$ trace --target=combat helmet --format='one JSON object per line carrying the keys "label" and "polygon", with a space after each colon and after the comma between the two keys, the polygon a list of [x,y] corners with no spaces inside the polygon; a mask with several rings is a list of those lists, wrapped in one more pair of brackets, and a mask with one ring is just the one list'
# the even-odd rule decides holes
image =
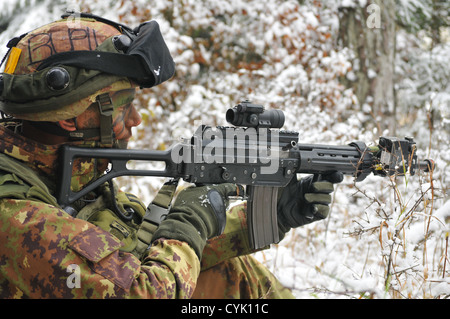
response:
{"label": "combat helmet", "polygon": [[46,123],[45,127],[52,127],[49,123],[76,117],[83,112],[93,103],[98,103],[102,117],[100,130],[88,131],[63,132],[75,139],[83,139],[94,135],[101,136],[102,143],[110,144],[112,137],[112,111],[114,106],[109,96],[111,92],[138,87],[148,88],[159,84],[171,78],[174,73],[174,63],[157,23],[153,21],[143,23],[134,29],[92,14],[70,12],[63,15],[62,19],[46,25],[10,40],[7,45],[9,50],[2,62],[6,61],[4,72],[0,75],[0,111],[17,119],[32,121],[36,123]]}

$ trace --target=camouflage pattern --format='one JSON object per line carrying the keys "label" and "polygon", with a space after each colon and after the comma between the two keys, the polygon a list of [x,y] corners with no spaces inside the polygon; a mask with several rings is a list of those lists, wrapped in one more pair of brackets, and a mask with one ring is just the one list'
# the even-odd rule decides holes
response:
{"label": "camouflage pattern", "polygon": [[[200,269],[200,263],[193,249],[185,243],[169,239],[163,239],[156,241],[142,262],[132,254],[121,250],[123,244],[120,240],[108,232],[87,221],[72,217],[55,204],[52,205],[42,201],[43,197],[35,195],[46,190],[36,190],[38,185],[27,187],[23,193],[9,194],[9,198],[0,198],[0,241],[2,245],[0,249],[0,298],[188,298],[192,295]],[[57,162],[57,147],[41,145],[1,128],[0,151],[4,154],[8,154],[7,159],[0,157],[0,167],[8,168],[7,161],[18,160],[42,175],[49,177]],[[0,177],[0,186],[27,185],[20,170]],[[78,167],[82,169],[92,164],[81,163]],[[73,276],[79,278],[79,282],[71,283]],[[12,179],[4,176],[14,176]],[[33,156],[29,153],[38,153]]]}
{"label": "camouflage pattern", "polygon": [[214,237],[208,240],[203,252],[201,263],[202,270],[206,270],[218,264],[235,256],[240,256],[249,254],[254,252],[249,245],[247,224],[246,221],[246,203],[245,202],[231,208],[227,212],[226,226],[223,233],[219,236]]}
{"label": "camouflage pattern", "polygon": [[[224,298],[291,298],[290,292],[283,288],[273,275],[253,258],[245,255],[252,252],[248,245],[245,215],[245,204],[238,205],[227,212],[227,226],[223,234],[208,241],[200,262],[195,252],[187,243],[167,238],[161,238],[155,241],[143,258],[139,259],[131,253],[123,251],[123,242],[108,231],[83,219],[72,217],[60,208],[52,195],[42,195],[54,191],[54,174],[58,159],[57,154],[58,146],[45,146],[17,135],[0,126],[0,168],[3,172],[0,176],[0,191],[8,189],[16,191],[0,196],[0,298],[189,298],[193,297]],[[95,164],[81,161],[76,168],[89,173]],[[13,168],[12,162],[27,168],[23,171]],[[42,182],[35,182],[30,175],[40,176]],[[49,189],[41,185],[44,180]],[[33,170],[32,175],[26,170]]]}
{"label": "camouflage pattern", "polygon": [[[53,22],[38,28],[30,32],[23,38],[19,42],[15,47],[21,50],[17,65],[13,74],[18,75],[31,74],[36,72],[39,65],[47,58],[55,54],[63,52],[87,50],[91,51],[95,49],[109,38],[121,34],[115,27],[92,19],[84,18],[78,18],[75,20],[65,19]],[[98,88],[95,93],[87,94],[79,91],[76,96],[75,102],[65,105],[58,102],[58,98],[64,96],[64,93],[50,103],[58,105],[58,109],[46,110],[42,107],[35,112],[29,113],[15,113],[12,111],[5,112],[16,118],[33,121],[56,121],[63,120],[75,117],[80,114],[90,106],[99,94],[135,87],[137,85],[128,79],[104,74],[106,75],[96,75],[96,78],[102,77],[102,83],[106,84]],[[17,97],[18,101],[10,100],[2,102],[9,111],[8,103],[21,103],[26,104],[22,100],[27,93],[25,90],[22,95]],[[94,77],[96,72],[91,72]],[[41,89],[52,90],[44,87]],[[94,83],[100,83],[97,79]],[[34,97],[37,101],[40,97]],[[104,80],[108,78],[111,80]]]}
{"label": "camouflage pattern", "polygon": [[10,130],[0,125],[0,152],[18,160],[37,171],[45,176],[51,176],[51,175],[56,167],[56,163],[58,158],[57,154],[59,147],[58,145],[43,145],[27,139],[20,135],[14,133]]}
{"label": "camouflage pattern", "polygon": [[[62,145],[44,145],[29,139],[21,135],[15,134],[10,130],[0,125],[0,152],[20,161],[27,166],[39,173],[46,181],[49,187],[54,190],[56,186],[56,175],[55,173],[58,169],[58,163],[59,149]],[[103,172],[107,164],[103,161],[96,161],[93,159],[82,158],[74,160],[73,171],[73,176],[71,186],[73,191],[77,191],[92,180],[98,177],[99,172]],[[89,147],[93,147],[96,142],[90,141],[71,142],[72,145]]]}
{"label": "camouflage pattern", "polygon": [[61,107],[57,109],[48,111],[43,111],[31,113],[24,113],[20,114],[9,112],[9,114],[15,118],[24,120],[35,121],[46,121],[55,122],[68,119],[73,118],[77,116],[83,112],[91,105],[96,101],[96,97],[101,94],[110,92],[114,92],[131,88],[135,86],[132,82],[125,78],[124,79],[117,81],[98,90],[94,93],[75,102]]}
{"label": "camouflage pattern", "polygon": [[[192,294],[199,271],[199,262],[191,248],[185,243],[168,240],[161,240],[156,243],[142,264],[133,254],[120,252],[120,241],[112,235],[88,222],[70,217],[67,213],[50,205],[30,200],[2,199],[0,203],[0,223],[2,247],[0,257],[0,298],[7,298],[189,298]],[[74,286],[69,283],[72,268],[79,269],[79,285]]]}
{"label": "camouflage pattern", "polygon": [[227,211],[227,224],[222,235],[209,239],[203,251],[201,263],[201,272],[197,282],[196,289],[192,298],[199,299],[259,299],[263,298],[272,299],[276,298],[281,299],[290,299],[294,298],[290,290],[284,287],[269,270],[257,261],[253,256],[249,255],[254,252],[249,246],[247,225],[246,220],[246,201],[234,206]]}
{"label": "camouflage pattern", "polygon": [[285,288],[274,276],[267,268],[262,265],[251,255],[247,255],[226,260],[207,270],[200,273],[192,299],[293,299],[294,297],[289,289]]}
{"label": "camouflage pattern", "polygon": [[77,18],[76,21],[67,19],[56,21],[40,27],[28,33],[15,47],[22,50],[18,63],[13,74],[25,74],[34,73],[43,60],[57,53],[71,51],[94,50],[108,38],[112,36],[121,34],[116,28],[110,25],[90,19],[84,18]]}

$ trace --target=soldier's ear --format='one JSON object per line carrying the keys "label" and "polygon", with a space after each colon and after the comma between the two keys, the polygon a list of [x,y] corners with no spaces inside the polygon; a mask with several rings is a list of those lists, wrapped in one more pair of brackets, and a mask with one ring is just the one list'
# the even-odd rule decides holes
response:
{"label": "soldier's ear", "polygon": [[64,129],[71,132],[76,130],[76,121],[73,119],[66,119],[68,120],[64,120],[58,121],[59,126]]}

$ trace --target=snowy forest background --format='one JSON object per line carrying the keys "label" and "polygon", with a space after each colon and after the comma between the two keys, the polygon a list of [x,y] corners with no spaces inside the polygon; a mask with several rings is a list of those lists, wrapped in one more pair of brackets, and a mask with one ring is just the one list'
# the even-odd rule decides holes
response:
{"label": "snowy forest background", "polygon": [[[166,0],[162,1],[100,0],[66,1],[34,0],[0,0],[0,55],[5,55],[7,40],[58,18],[67,9],[86,11],[133,26],[147,20],[157,20],[177,65],[175,78],[159,87],[140,91],[136,102],[144,122],[135,132],[131,148],[166,149],[180,136],[190,137],[199,124],[226,125],[224,111],[245,99],[284,111],[287,119],[284,129],[299,131],[301,143],[345,145],[358,139],[372,145],[381,136],[413,136],[417,142],[420,159],[433,158],[438,166],[435,172],[393,179],[371,176],[357,185],[349,176],[336,189],[329,219],[291,231],[281,243],[255,255],[299,298],[450,298],[449,253],[450,194],[448,186],[450,179],[450,64],[449,2],[444,0],[388,0],[384,1],[356,0],[323,1],[303,0]],[[162,181],[154,178],[121,178],[121,186],[150,202]]]}

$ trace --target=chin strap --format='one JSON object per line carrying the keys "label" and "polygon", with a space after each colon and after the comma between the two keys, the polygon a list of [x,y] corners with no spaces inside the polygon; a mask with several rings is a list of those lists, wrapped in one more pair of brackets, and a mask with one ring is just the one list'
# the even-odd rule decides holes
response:
{"label": "chin strap", "polygon": [[97,96],[96,99],[99,107],[100,117],[100,140],[102,145],[108,146],[112,146],[113,142],[113,128],[112,130],[113,117],[112,119],[114,109],[112,101],[109,93],[104,93]]}
{"label": "chin strap", "polygon": [[105,93],[97,96],[96,99],[100,114],[100,128],[84,129],[72,131],[68,131],[62,128],[55,122],[40,121],[40,122],[31,121],[28,123],[41,130],[54,135],[68,137],[70,140],[75,141],[83,140],[98,137],[100,137],[100,143],[105,147],[112,147],[114,142],[113,121],[113,113],[114,107],[109,93]]}

